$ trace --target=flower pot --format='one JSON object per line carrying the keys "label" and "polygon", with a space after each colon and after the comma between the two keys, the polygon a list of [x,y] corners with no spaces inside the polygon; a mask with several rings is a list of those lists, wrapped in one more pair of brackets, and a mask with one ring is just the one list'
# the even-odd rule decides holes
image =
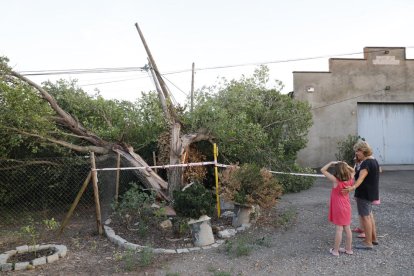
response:
{"label": "flower pot", "polygon": [[249,224],[250,220],[250,216],[253,212],[253,206],[241,204],[234,203],[234,216],[232,222],[233,227],[239,227],[243,225]]}
{"label": "flower pot", "polygon": [[211,224],[210,217],[203,215],[197,220],[195,220],[191,219],[188,223],[190,227],[192,236],[193,242],[195,246],[206,246],[214,243],[215,242],[214,237],[212,230]]}

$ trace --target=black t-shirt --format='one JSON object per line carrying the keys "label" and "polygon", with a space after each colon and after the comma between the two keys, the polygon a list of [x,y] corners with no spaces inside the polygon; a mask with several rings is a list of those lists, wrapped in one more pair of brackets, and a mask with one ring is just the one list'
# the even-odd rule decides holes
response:
{"label": "black t-shirt", "polygon": [[379,199],[379,165],[376,159],[367,159],[362,162],[360,166],[360,170],[356,172],[355,179],[357,180],[359,176],[360,171],[364,169],[368,170],[368,174],[364,180],[361,184],[355,191],[355,197],[368,200],[372,202]]}

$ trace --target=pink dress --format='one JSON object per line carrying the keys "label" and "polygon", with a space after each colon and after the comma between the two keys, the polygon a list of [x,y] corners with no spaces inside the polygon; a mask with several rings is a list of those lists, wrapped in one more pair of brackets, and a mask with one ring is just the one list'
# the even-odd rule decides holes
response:
{"label": "pink dress", "polygon": [[332,188],[330,200],[329,214],[328,218],[333,224],[341,226],[350,225],[351,223],[351,206],[349,197],[349,193],[343,195],[340,191],[344,188],[353,185],[354,181],[353,178],[347,181],[339,181],[337,178],[337,184],[336,188]]}

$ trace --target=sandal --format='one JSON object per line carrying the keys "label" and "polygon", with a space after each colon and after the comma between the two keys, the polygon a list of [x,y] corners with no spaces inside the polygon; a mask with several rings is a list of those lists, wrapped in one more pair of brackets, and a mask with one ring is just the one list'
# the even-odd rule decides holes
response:
{"label": "sandal", "polygon": [[357,236],[359,238],[365,238],[365,236],[366,238],[365,233],[362,233]]}
{"label": "sandal", "polygon": [[330,254],[334,256],[339,257],[339,252],[335,253],[337,252],[334,252],[334,248],[331,248],[329,251]]}
{"label": "sandal", "polygon": [[353,255],[353,251],[351,250],[347,250],[344,248],[339,248],[339,253],[344,253],[348,255]]}
{"label": "sandal", "polygon": [[373,250],[373,246],[367,245],[364,243],[359,243],[361,244],[357,244],[353,247],[356,249],[371,250]]}
{"label": "sandal", "polygon": [[352,232],[359,233],[364,233],[364,230],[360,229],[362,228],[357,227],[353,229],[352,228]]}

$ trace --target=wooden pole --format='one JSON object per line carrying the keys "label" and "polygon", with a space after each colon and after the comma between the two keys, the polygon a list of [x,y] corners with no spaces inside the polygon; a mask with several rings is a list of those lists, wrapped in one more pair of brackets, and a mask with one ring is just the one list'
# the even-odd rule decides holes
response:
{"label": "wooden pole", "polygon": [[219,191],[218,171],[217,162],[218,152],[218,148],[215,142],[213,145],[213,151],[215,166],[214,170],[215,174],[215,180],[216,192],[216,196],[217,212],[218,218],[220,218],[221,212],[220,200]]}
{"label": "wooden pole", "polygon": [[[157,164],[156,159],[156,155],[154,151],[152,152],[153,154],[153,163],[155,167]],[[155,170],[155,173],[157,173],[157,168],[153,169]]]}
{"label": "wooden pole", "polygon": [[91,156],[92,174],[92,180],[93,184],[94,196],[96,212],[97,228],[99,235],[103,235],[103,231],[101,219],[101,213],[99,197],[98,182],[96,167],[95,158],[94,152],[91,152]]}
{"label": "wooden pole", "polygon": [[[158,69],[154,59],[146,42],[142,32],[137,23],[135,23],[136,28],[146,51],[150,65],[153,69],[167,104],[168,112],[165,116],[169,122],[170,130],[170,164],[179,164],[180,157],[179,155],[182,151],[181,147],[182,145],[180,138],[181,124],[179,120],[174,107],[169,96],[168,90],[166,85]],[[182,169],[178,168],[173,168],[168,171],[168,188],[169,196],[172,200],[173,191],[179,189],[181,182]]]}
{"label": "wooden pole", "polygon": [[87,186],[91,179],[91,172],[89,172],[86,179],[85,180],[74,201],[63,222],[62,223],[59,231],[59,235],[61,235],[62,234],[64,229],[69,221],[75,209],[79,202],[81,197],[86,189]]}
{"label": "wooden pole", "polygon": [[140,37],[147,54],[150,64],[150,65],[153,69],[158,80],[158,82],[166,100],[169,108],[170,115],[175,119],[177,118],[174,109],[173,109],[171,100],[169,96],[167,87],[164,81],[161,76],[154,59],[147,44],[142,32],[140,28],[139,27],[138,23],[135,23],[136,28]]}
{"label": "wooden pole", "polygon": [[192,66],[192,72],[191,89],[191,103],[190,110],[192,114],[193,108],[194,92],[194,80],[195,68],[195,64],[193,61]]}
{"label": "wooden pole", "polygon": [[148,61],[150,66],[150,71],[153,78],[154,84],[156,88],[157,92],[161,105],[162,109],[168,124],[171,122],[171,117],[168,108],[166,100],[164,95],[162,91],[156,76],[154,70],[154,69],[149,58],[148,57]]}
{"label": "wooden pole", "polygon": [[120,171],[119,169],[120,167],[120,153],[117,153],[117,168],[118,170],[116,172],[116,180],[115,187],[116,185],[115,189],[116,187],[115,196],[115,202],[118,202],[119,190]]}

